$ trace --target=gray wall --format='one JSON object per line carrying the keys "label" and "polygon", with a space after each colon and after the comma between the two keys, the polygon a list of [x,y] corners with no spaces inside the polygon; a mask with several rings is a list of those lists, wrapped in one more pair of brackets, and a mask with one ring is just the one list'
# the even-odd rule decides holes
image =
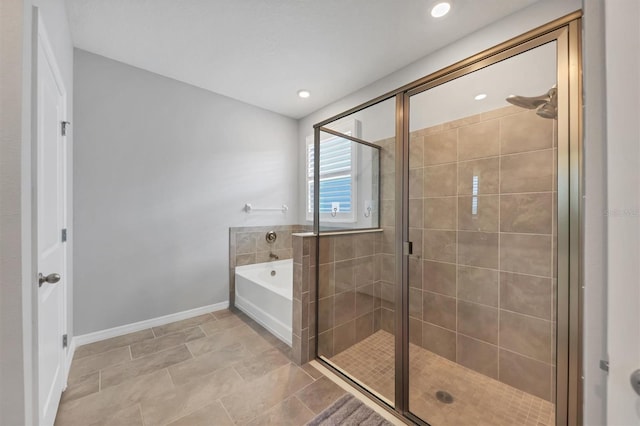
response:
{"label": "gray wall", "polygon": [[[295,223],[297,218],[297,124],[295,120],[81,50],[75,50],[76,109],[75,184],[75,325],[77,334],[83,334],[226,301],[228,297],[228,255],[229,227]],[[291,206],[290,212],[242,212],[245,202],[257,207]]]}
{"label": "gray wall", "polygon": [[[64,0],[1,0],[0,5],[0,56],[3,62],[0,71],[0,300],[0,424],[9,425],[32,424],[37,415],[37,355],[34,351],[33,337],[38,332],[32,326],[37,320],[34,309],[37,295],[34,289],[36,271],[34,262],[35,236],[32,219],[36,209],[32,201],[32,176],[31,125],[31,86],[32,6],[37,6],[44,24],[68,94],[68,116],[72,122],[73,70],[73,51]],[[71,302],[72,277],[67,275],[69,316],[72,317]],[[73,195],[70,185],[67,189],[70,201]],[[66,141],[72,146],[72,134]]]}

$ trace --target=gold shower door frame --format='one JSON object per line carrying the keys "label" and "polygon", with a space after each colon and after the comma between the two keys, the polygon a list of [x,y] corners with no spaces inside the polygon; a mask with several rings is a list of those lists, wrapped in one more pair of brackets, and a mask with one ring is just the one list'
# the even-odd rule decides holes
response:
{"label": "gold shower door frame", "polygon": [[[557,365],[555,415],[557,425],[582,425],[581,402],[582,398],[581,357],[582,309],[581,267],[582,257],[581,235],[582,225],[581,204],[583,189],[582,157],[581,72],[581,11],[573,13],[457,63],[315,125],[315,145],[318,150],[320,128],[334,121],[394,97],[396,101],[396,172],[395,193],[402,195],[396,197],[396,266],[396,282],[402,284],[397,286],[396,303],[395,362],[395,409],[391,412],[420,424],[426,423],[409,411],[409,255],[405,250],[409,237],[409,98],[414,95],[550,42],[556,42],[557,50],[558,137],[557,186],[558,199],[557,270],[557,306],[556,361]],[[317,200],[314,209],[314,231],[319,237],[319,206]],[[354,381],[325,359],[317,358],[326,366],[346,379]],[[363,388],[368,394],[377,399],[368,389]],[[316,238],[318,251],[320,238]]]}

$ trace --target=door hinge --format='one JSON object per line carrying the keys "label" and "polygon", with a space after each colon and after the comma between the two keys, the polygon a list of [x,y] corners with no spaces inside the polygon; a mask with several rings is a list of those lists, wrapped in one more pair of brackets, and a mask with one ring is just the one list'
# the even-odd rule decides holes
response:
{"label": "door hinge", "polygon": [[606,371],[604,372],[609,372],[609,361],[604,360],[600,360],[599,365],[601,370]]}
{"label": "door hinge", "polygon": [[412,255],[413,253],[413,245],[411,241],[407,242],[404,242],[403,245],[403,254],[406,255]]}
{"label": "door hinge", "polygon": [[63,242],[67,242],[67,230],[66,228],[61,230],[61,241]]}
{"label": "door hinge", "polygon": [[71,123],[68,121],[62,121],[61,124],[61,134],[62,136],[66,136],[67,132],[67,125],[68,127]]}
{"label": "door hinge", "polygon": [[65,333],[62,337],[62,342],[63,348],[67,348],[68,344],[68,335],[66,334]]}

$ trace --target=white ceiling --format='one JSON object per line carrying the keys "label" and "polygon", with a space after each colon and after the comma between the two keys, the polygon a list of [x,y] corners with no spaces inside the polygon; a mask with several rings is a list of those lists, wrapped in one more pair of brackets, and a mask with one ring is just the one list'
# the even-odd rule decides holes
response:
{"label": "white ceiling", "polygon": [[[377,80],[458,39],[533,3],[538,0],[453,0],[453,12],[439,20],[432,19],[428,13],[435,0],[66,0],[74,43],[76,47],[295,118],[300,118]],[[307,99],[299,99],[296,93],[299,89],[307,89],[313,94]]]}

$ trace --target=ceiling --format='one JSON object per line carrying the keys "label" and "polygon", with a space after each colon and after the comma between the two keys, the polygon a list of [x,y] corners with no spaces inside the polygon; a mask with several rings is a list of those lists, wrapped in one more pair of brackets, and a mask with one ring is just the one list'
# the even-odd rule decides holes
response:
{"label": "ceiling", "polygon": [[[452,12],[437,20],[428,15],[434,0],[66,0],[74,44],[79,48],[294,118],[300,118],[369,84],[454,41],[537,1],[533,0],[453,0]],[[303,100],[296,95],[299,89],[310,90],[311,97]]]}

